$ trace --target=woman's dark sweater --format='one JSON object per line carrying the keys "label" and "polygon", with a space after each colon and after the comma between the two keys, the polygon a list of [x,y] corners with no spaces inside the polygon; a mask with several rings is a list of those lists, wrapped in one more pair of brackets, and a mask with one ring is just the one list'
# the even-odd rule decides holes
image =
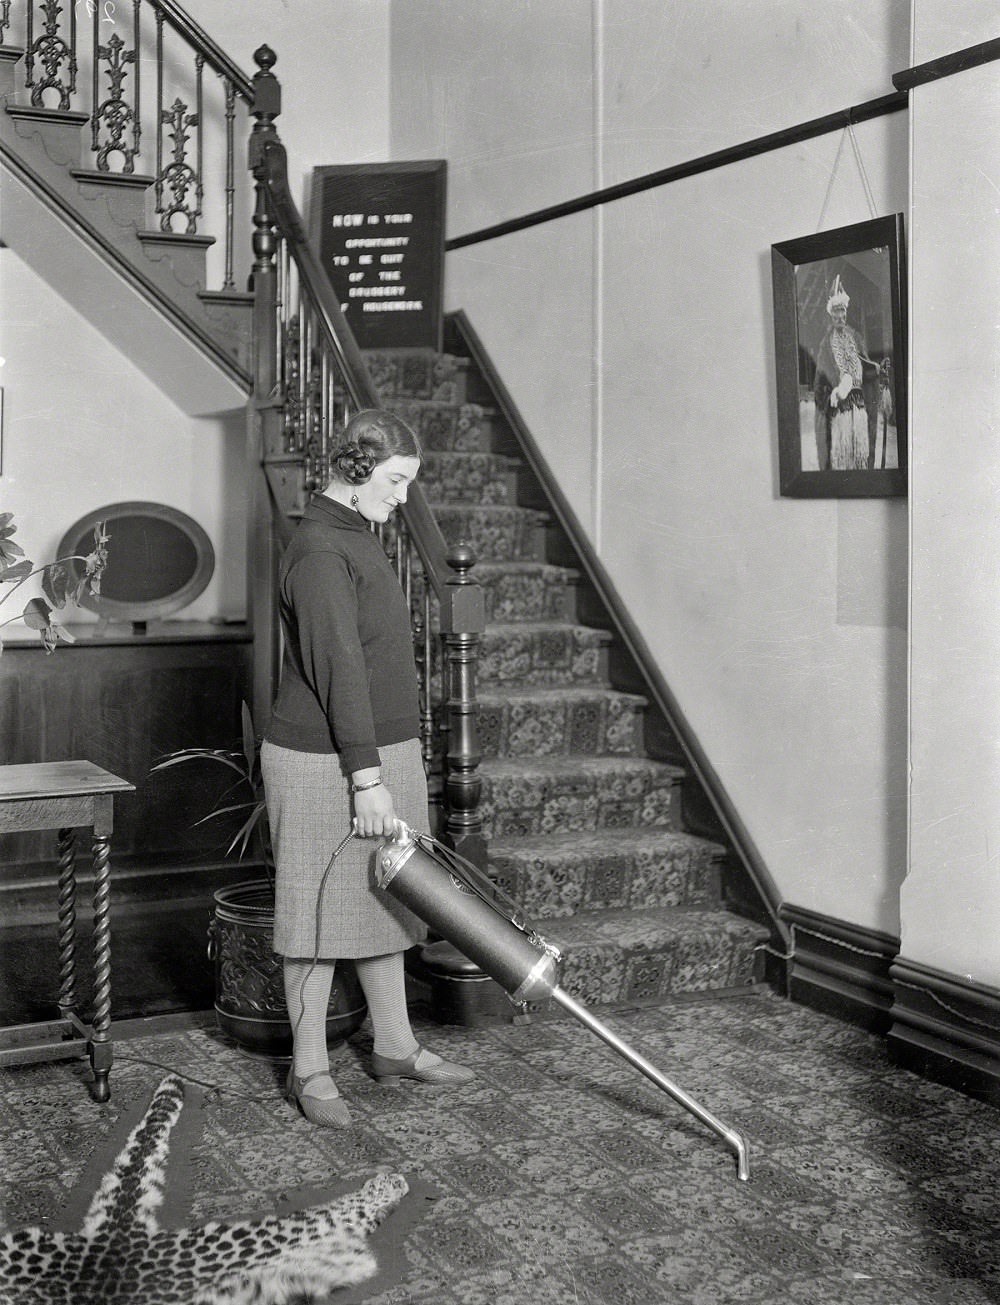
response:
{"label": "woman's dark sweater", "polygon": [[377,748],[419,736],[418,692],[409,611],[399,580],[379,541],[360,514],[319,494],[309,504],[286,550],[279,574],[279,609],[284,639],[284,657],[278,693],[265,737],[274,744],[299,751],[340,754],[347,773],[381,764]]}

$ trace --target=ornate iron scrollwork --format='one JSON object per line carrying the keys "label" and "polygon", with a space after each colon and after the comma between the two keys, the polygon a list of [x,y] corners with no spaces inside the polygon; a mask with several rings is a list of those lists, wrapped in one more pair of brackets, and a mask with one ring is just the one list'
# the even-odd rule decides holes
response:
{"label": "ornate iron scrollwork", "polygon": [[[200,114],[187,112],[188,106],[177,97],[170,107],[160,111],[160,125],[168,128],[166,134],[172,141],[173,161],[165,166],[157,183],[158,209],[161,215],[160,226],[163,232],[173,231],[172,218],[179,213],[187,222],[186,234],[196,234],[197,220],[201,215],[202,189],[197,169],[187,160],[188,128],[199,126]],[[172,202],[164,203],[163,196],[164,188],[171,192]],[[193,193],[189,203],[189,191]]]}
{"label": "ornate iron scrollwork", "polygon": [[[70,109],[72,96],[76,90],[77,62],[75,48],[75,8],[70,6],[70,40],[66,41],[60,33],[60,17],[62,7],[58,0],[46,0],[39,7],[44,17],[44,33],[32,41],[34,5],[28,5],[28,47],[25,58],[26,74],[26,86],[33,87],[31,101],[32,107],[44,107],[44,92],[49,89],[57,90],[60,98],[58,108],[64,112]],[[33,74],[36,61],[44,68],[44,74],[37,82]],[[66,80],[62,79],[65,65]]]}
{"label": "ornate iron scrollwork", "polygon": [[[136,110],[125,101],[124,88],[130,66],[135,66],[137,58],[136,48],[126,50],[124,40],[116,33],[112,34],[106,45],[97,44],[94,74],[95,88],[95,104],[97,99],[96,88],[101,64],[105,64],[109,85],[109,97],[96,105],[92,117],[92,147],[96,154],[95,165],[97,171],[110,172],[109,158],[112,153],[120,153],[124,160],[122,172],[127,175],[134,174],[135,158],[139,151],[140,127]],[[103,144],[101,140],[102,125],[106,133]],[[126,142],[131,131],[131,143]]]}

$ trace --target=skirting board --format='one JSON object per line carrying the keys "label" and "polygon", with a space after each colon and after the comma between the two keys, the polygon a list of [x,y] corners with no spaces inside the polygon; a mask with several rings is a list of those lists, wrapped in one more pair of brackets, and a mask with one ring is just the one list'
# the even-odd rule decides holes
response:
{"label": "skirting board", "polygon": [[899,952],[899,940],[885,933],[849,923],[802,908],[786,904],[780,908],[780,915],[792,934],[791,954],[786,971],[786,988],[789,999],[847,1020],[877,1033],[886,1034],[891,1024],[890,1011],[894,995],[889,968]]}
{"label": "skirting board", "polygon": [[888,1042],[893,1062],[1000,1107],[1000,991],[897,957],[890,970],[894,993]]}

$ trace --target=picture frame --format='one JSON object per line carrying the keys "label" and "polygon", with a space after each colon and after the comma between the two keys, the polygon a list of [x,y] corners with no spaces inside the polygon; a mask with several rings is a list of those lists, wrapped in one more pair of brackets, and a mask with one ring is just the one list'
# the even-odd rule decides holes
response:
{"label": "picture frame", "polygon": [[906,327],[903,215],[896,214],[772,245],[771,252],[777,394],[779,492],[786,497],[887,497],[907,494]]}

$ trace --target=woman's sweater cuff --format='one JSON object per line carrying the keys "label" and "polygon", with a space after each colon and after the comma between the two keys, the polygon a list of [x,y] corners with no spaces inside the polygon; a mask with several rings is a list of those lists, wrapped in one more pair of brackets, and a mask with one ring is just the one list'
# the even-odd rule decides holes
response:
{"label": "woman's sweater cuff", "polygon": [[351,775],[356,771],[381,766],[381,759],[377,747],[347,747],[342,750],[342,758],[345,770]]}

